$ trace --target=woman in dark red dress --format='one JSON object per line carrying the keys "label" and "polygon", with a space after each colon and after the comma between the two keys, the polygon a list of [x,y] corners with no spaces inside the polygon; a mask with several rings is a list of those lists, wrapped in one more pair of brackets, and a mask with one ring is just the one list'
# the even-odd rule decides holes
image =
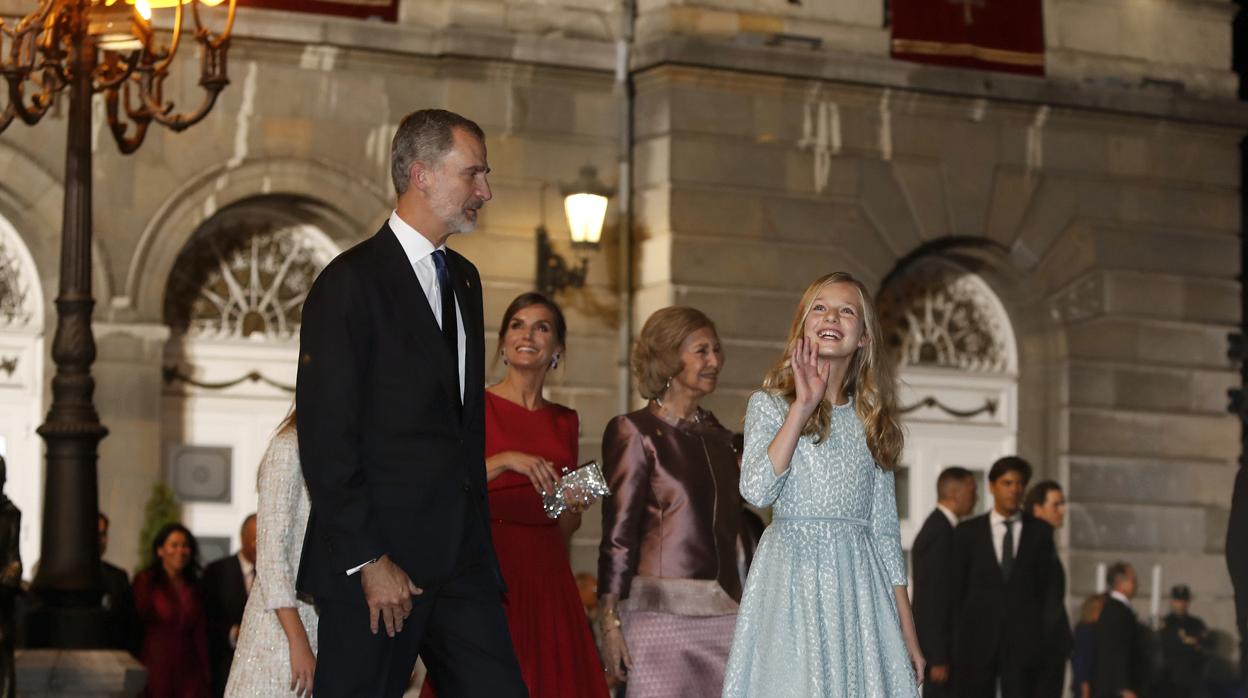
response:
{"label": "woman in dark red dress", "polygon": [[[570,566],[566,542],[580,524],[580,510],[566,512],[556,521],[545,516],[540,492],[555,486],[559,474],[577,467],[579,423],[576,411],[543,399],[542,390],[547,372],[558,365],[565,345],[566,327],[562,312],[552,301],[537,293],[525,293],[514,300],[504,314],[499,337],[500,354],[508,369],[504,380],[486,390],[486,462],[493,541],[507,590],[504,603],[516,655],[531,698],[607,698],[607,690],[602,668]],[[421,698],[435,695],[427,682]]]}
{"label": "woman in dark red dress", "polygon": [[140,659],[148,671],[148,683],[143,695],[149,698],[209,698],[210,682],[205,618],[198,583],[198,549],[194,536],[182,524],[172,523],[161,528],[152,542],[151,560],[147,568],[135,575],[133,592],[136,609],[143,626],[143,640]]}

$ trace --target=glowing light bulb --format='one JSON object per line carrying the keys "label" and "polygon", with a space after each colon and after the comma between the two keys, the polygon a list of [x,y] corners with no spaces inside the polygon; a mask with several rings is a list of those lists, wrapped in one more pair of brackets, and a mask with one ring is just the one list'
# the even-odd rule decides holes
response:
{"label": "glowing light bulb", "polygon": [[135,9],[144,21],[150,21],[152,14],[152,9],[148,1],[149,0],[135,0]]}

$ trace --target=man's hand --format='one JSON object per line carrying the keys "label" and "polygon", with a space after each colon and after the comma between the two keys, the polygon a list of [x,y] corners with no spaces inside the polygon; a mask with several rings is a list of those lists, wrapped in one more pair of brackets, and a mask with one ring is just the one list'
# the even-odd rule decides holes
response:
{"label": "man's hand", "polygon": [[932,684],[939,685],[943,685],[948,681],[949,673],[949,666],[944,664],[931,666],[929,670],[929,680]]}
{"label": "man's hand", "polygon": [[360,571],[362,588],[369,608],[370,628],[373,634],[377,634],[379,627],[379,616],[383,622],[388,636],[393,637],[402,630],[403,622],[410,613],[412,608],[411,596],[424,593],[421,589],[415,586],[405,572],[391,561],[387,555],[383,555],[375,562],[367,565]]}

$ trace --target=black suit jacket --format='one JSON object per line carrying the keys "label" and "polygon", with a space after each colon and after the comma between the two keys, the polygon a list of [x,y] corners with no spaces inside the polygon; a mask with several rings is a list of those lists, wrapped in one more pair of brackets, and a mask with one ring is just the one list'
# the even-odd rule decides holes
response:
{"label": "black suit jacket", "polygon": [[229,674],[234,652],[229,636],[231,627],[241,625],[247,598],[246,587],[239,557],[235,554],[214,561],[205,567],[200,586],[204,601],[205,616],[207,620],[208,642],[214,695],[223,695]]}
{"label": "black suit jacket", "polygon": [[1066,589],[1066,577],[1064,568],[1059,557],[1055,555],[1051,569],[1052,578],[1049,588],[1049,595],[1043,615],[1044,650],[1050,661],[1055,662],[1063,666],[1069,657],[1073,648],[1073,636],[1065,603]]}
{"label": "black suit jacket", "polygon": [[[476,268],[460,254],[447,250],[447,259],[466,336],[463,404],[461,408],[456,364],[404,250],[387,223],[377,234],[336,257],[318,276],[303,307],[296,399],[300,460],[312,503],[296,588],[319,599],[365,604],[359,580],[345,571],[386,554],[419,586],[436,588],[454,573],[466,522],[478,521],[488,541],[489,530],[484,459],[484,343],[480,278]],[[501,590],[501,581],[491,545],[485,560]]]}
{"label": "black suit jacket", "polygon": [[137,657],[142,641],[129,578],[125,571],[105,561],[101,561],[101,575],[104,591],[101,601],[109,617],[108,621],[111,646],[116,649],[126,650]]}
{"label": "black suit jacket", "polygon": [[954,547],[954,527],[940,510],[936,508],[928,517],[915,539],[912,548],[912,559],[914,583],[913,600],[913,612],[919,643],[928,666],[949,665],[953,659],[955,597],[953,576],[955,560]]}
{"label": "black suit jacket", "polygon": [[1145,672],[1145,659],[1142,633],[1133,611],[1120,601],[1107,596],[1103,609],[1095,625],[1096,659],[1092,674],[1091,692],[1094,697],[1117,698],[1125,688],[1131,690],[1138,695],[1143,687]]}
{"label": "black suit jacket", "polygon": [[958,634],[955,664],[960,677],[975,679],[998,661],[1003,683],[1009,678],[1015,686],[1033,686],[1046,604],[1050,601],[1054,562],[1056,558],[1052,526],[1024,513],[1017,553],[1009,580],[1003,575],[992,544],[989,513],[961,522],[955,531],[955,588],[958,593]]}

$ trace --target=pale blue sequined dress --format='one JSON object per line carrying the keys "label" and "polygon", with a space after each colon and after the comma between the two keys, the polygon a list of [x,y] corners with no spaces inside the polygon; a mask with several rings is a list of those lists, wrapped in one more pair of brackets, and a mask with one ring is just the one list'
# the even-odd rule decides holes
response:
{"label": "pale blue sequined dress", "polygon": [[895,498],[894,475],[877,467],[866,445],[863,429],[851,403],[833,409],[830,436],[819,445],[802,436],[786,473],[776,478],[766,450],[780,427],[789,408],[783,398],[760,391],[751,396],[748,404],[740,488],[743,498],[757,506],[773,506],[773,521],[763,535],[750,570],[740,609],[723,690],[724,697],[913,698],[918,693],[896,610],[893,587],[907,585]]}

